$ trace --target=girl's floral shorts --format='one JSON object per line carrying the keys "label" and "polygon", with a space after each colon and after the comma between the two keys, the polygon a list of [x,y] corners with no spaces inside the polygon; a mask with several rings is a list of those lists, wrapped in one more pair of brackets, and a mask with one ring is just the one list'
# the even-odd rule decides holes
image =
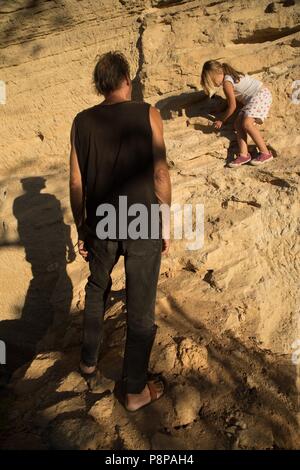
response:
{"label": "girl's floral shorts", "polygon": [[250,117],[253,117],[259,123],[261,123],[267,118],[272,101],[272,96],[271,91],[266,87],[264,87],[258,91],[243,107],[240,112]]}

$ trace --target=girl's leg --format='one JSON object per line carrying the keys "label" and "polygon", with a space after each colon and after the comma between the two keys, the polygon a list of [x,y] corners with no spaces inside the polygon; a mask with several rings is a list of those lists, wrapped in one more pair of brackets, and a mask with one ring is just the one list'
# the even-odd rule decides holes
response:
{"label": "girl's leg", "polygon": [[234,127],[237,132],[237,138],[239,149],[239,154],[236,159],[228,163],[228,166],[232,168],[237,167],[239,167],[251,161],[251,157],[248,153],[247,140],[247,134],[243,128],[242,123],[243,117],[240,113],[234,123]]}
{"label": "girl's leg", "polygon": [[247,134],[243,127],[243,121],[244,117],[243,114],[239,114],[237,118],[234,123],[234,128],[236,129],[237,133],[237,140],[239,148],[239,153],[242,155],[247,155],[248,151],[247,140]]}
{"label": "girl's leg", "polygon": [[259,130],[255,127],[254,122],[254,118],[247,116],[245,116],[242,121],[242,125],[245,132],[249,134],[252,139],[259,149],[260,153],[269,153],[268,149],[263,139]]}

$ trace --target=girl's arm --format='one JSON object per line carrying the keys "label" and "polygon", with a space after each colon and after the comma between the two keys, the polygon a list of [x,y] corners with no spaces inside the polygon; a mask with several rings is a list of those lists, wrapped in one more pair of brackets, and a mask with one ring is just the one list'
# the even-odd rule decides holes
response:
{"label": "girl's arm", "polygon": [[226,96],[228,105],[226,110],[222,119],[223,123],[233,114],[236,109],[237,104],[236,103],[236,98],[235,98],[233,86],[231,82],[226,80],[223,84],[223,88],[225,95]]}
{"label": "girl's arm", "polygon": [[223,123],[225,123],[234,112],[236,108],[236,100],[232,83],[230,81],[226,80],[223,84],[223,88],[227,101],[227,108],[225,112],[221,121],[219,120],[215,122],[215,126],[216,128],[220,128],[221,127]]}

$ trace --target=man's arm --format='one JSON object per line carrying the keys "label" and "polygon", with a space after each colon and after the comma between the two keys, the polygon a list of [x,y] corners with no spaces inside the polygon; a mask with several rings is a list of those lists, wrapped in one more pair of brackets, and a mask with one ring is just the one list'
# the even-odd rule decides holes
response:
{"label": "man's arm", "polygon": [[85,210],[84,203],[84,193],[82,185],[82,179],[75,146],[75,122],[73,121],[71,132],[70,141],[71,145],[70,158],[70,177],[69,181],[70,197],[70,202],[74,220],[77,229],[78,235],[78,241],[79,251],[82,256],[85,257],[87,256],[87,252],[84,248],[83,229],[84,217]]}
{"label": "man's arm", "polygon": [[156,108],[151,106],[150,111],[150,119],[152,130],[152,143],[154,163],[154,180],[155,192],[160,203],[171,205],[171,183],[168,166],[166,159],[166,149],[164,141],[163,130],[163,124],[162,119],[159,112]]}
{"label": "man's arm", "polygon": [[[152,129],[152,142],[154,165],[154,190],[160,204],[166,204],[170,209],[171,203],[171,181],[168,166],[166,159],[166,150],[163,133],[163,123],[159,112],[156,108],[151,106],[150,109],[150,121]],[[163,210],[162,213],[162,218],[163,242],[164,244],[162,253],[166,254],[169,249],[170,239],[169,241],[170,219],[170,210],[167,215]]]}

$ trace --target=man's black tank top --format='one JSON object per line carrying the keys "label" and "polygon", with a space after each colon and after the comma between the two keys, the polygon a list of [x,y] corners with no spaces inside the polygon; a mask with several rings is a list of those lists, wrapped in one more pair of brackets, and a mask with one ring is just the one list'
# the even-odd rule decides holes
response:
{"label": "man's black tank top", "polygon": [[[96,214],[97,206],[106,203],[112,204],[116,212],[115,223],[116,231],[115,235],[101,236],[101,238],[120,239],[133,238],[127,230],[129,224],[141,213],[133,211],[133,215],[128,215],[128,209],[132,204],[141,203],[147,208],[147,223],[143,228],[143,235],[136,238],[161,238],[161,213],[157,211],[151,216],[151,205],[155,205],[157,210],[159,202],[154,191],[153,166],[152,135],[149,112],[150,104],[145,102],[123,101],[109,105],[99,104],[78,113],[75,117],[75,146],[82,178],[82,183],[85,190],[85,206],[86,212],[85,229],[87,233],[96,236],[96,226],[101,219],[107,217],[107,213],[101,216]],[[126,211],[124,206],[119,212],[119,196],[126,196]],[[159,231],[158,235],[153,236],[152,228],[157,234],[157,226]],[[123,218],[119,225],[120,211]],[[118,232],[122,224],[122,234]],[[127,233],[124,237],[124,228]]]}

